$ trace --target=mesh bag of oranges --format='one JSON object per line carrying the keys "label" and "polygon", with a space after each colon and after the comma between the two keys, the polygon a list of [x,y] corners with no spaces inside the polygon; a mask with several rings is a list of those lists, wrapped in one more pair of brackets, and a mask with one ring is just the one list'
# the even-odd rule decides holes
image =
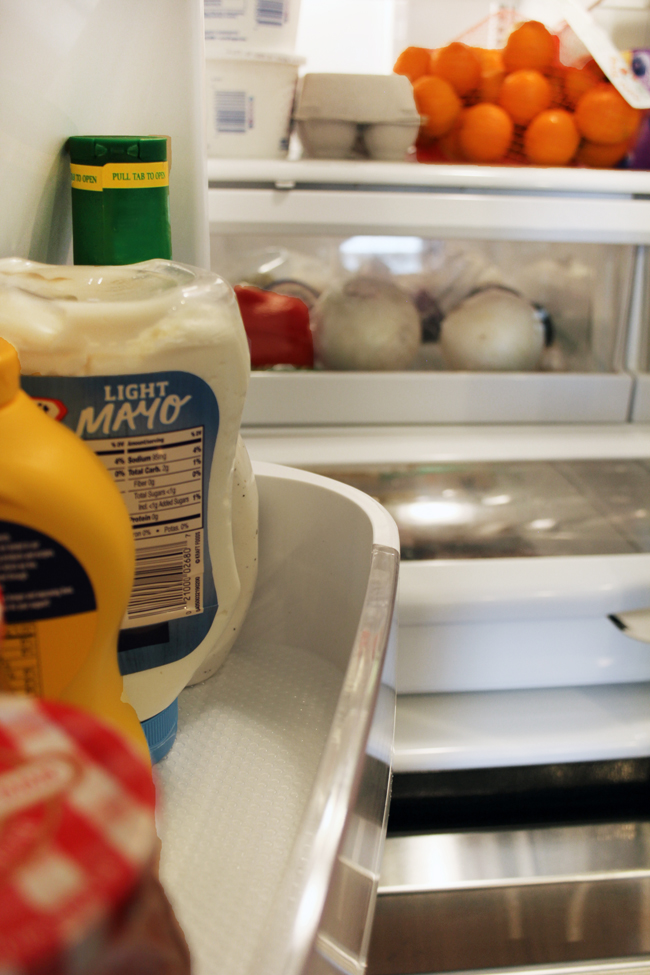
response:
{"label": "mesh bag of oranges", "polygon": [[644,113],[630,106],[592,59],[569,64],[559,36],[551,32],[541,23],[533,20],[513,24],[503,47],[479,47],[470,35],[437,50],[408,46],[398,58],[393,71],[409,78],[422,121],[416,147],[418,160],[428,162],[460,162],[549,166],[581,165],[602,168],[614,167],[622,161],[634,144]]}

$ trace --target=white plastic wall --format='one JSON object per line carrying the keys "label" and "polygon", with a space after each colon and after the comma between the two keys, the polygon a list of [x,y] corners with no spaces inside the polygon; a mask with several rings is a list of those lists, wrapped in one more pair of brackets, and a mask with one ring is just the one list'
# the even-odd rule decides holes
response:
{"label": "white plastic wall", "polygon": [[19,256],[52,263],[65,263],[70,253],[70,208],[69,167],[62,148],[71,134],[135,135],[162,134],[171,136],[173,160],[170,181],[173,258],[199,266],[209,266],[206,160],[203,97],[203,0],[0,0],[0,241],[0,256]]}
{"label": "white plastic wall", "polygon": [[[503,8],[515,7],[523,19],[538,19],[554,27],[562,21],[560,0],[417,0],[301,0],[296,52],[306,57],[305,72],[389,73],[398,53],[409,45],[436,47],[449,43]],[[601,0],[593,9],[593,16],[607,31],[620,49],[650,46],[649,0]],[[487,30],[481,42],[491,46],[500,44],[497,22],[493,21],[491,30]],[[582,0],[585,6],[591,6],[594,0]]]}

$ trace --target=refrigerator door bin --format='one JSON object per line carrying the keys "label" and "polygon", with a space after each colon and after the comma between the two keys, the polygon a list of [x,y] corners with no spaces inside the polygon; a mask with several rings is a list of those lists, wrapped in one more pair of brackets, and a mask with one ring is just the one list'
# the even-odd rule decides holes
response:
{"label": "refrigerator door bin", "polygon": [[244,627],[228,660],[214,677],[181,693],[178,740],[167,758],[158,766],[163,797],[161,875],[189,942],[197,975],[258,972],[296,973],[360,970],[366,953],[385,829],[394,721],[394,629],[392,623],[399,560],[397,531],[390,517],[376,502],[355,490],[314,475],[265,464],[255,464],[260,498],[260,568],[255,596]]}

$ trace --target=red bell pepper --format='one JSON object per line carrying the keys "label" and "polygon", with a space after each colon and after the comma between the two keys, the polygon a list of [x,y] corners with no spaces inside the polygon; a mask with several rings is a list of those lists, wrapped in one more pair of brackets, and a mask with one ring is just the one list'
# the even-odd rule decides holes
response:
{"label": "red bell pepper", "polygon": [[252,367],[257,369],[278,365],[286,365],[305,368],[313,368],[313,342],[309,322],[309,310],[306,304],[300,299],[250,286],[235,286],[235,291],[250,346]]}

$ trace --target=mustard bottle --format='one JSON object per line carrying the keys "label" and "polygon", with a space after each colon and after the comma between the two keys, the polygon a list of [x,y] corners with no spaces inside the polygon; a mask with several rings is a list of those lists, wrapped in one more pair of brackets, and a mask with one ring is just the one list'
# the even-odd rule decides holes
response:
{"label": "mustard bottle", "polygon": [[129,600],[134,571],[134,546],[131,525],[122,498],[101,462],[72,432],[49,417],[20,388],[20,365],[14,346],[0,338],[0,588],[4,595],[6,631],[0,650],[0,689],[65,701],[89,710],[126,734],[144,757],[149,758],[148,746],[135,712],[123,697],[123,682],[117,664],[117,634]]}

